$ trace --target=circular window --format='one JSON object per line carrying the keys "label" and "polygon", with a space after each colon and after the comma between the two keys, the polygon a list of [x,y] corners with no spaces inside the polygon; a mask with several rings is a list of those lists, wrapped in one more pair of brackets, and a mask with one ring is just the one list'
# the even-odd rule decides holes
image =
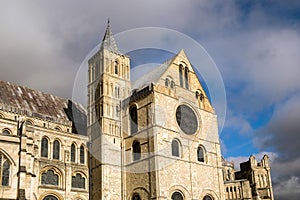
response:
{"label": "circular window", "polygon": [[194,134],[197,130],[198,126],[198,123],[197,118],[195,113],[191,108],[186,105],[181,105],[177,108],[176,113],[176,119],[179,126],[182,131],[186,134],[190,135]]}

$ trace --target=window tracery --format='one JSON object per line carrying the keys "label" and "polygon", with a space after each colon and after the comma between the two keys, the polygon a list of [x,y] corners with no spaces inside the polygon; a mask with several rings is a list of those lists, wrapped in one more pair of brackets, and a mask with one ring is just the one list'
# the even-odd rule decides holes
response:
{"label": "window tracery", "polygon": [[55,175],[54,170],[50,169],[49,170],[43,173],[42,172],[41,183],[43,185],[51,185],[58,186],[59,184],[59,178],[58,174],[56,174]]}
{"label": "window tracery", "polygon": [[72,188],[76,188],[85,189],[85,178],[79,173],[78,173],[74,176],[72,176]]}

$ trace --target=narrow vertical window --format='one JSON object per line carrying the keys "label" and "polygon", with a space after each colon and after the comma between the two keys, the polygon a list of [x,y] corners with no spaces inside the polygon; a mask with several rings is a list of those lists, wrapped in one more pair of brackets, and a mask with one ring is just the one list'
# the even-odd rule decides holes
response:
{"label": "narrow vertical window", "polygon": [[114,69],[116,70],[114,70],[116,75],[117,73],[118,75],[118,62],[115,62],[115,66]]}
{"label": "narrow vertical window", "polygon": [[55,140],[53,144],[53,159],[59,160],[60,158],[60,144],[58,140]]}
{"label": "narrow vertical window", "polygon": [[83,145],[81,145],[80,150],[80,163],[83,164],[85,163],[85,149]]}
{"label": "narrow vertical window", "polygon": [[167,79],[169,78],[165,79],[165,86],[168,87],[169,87],[170,83],[169,79]]}
{"label": "narrow vertical window", "polygon": [[43,138],[41,144],[41,157],[49,158],[48,157],[48,139],[47,138]]}
{"label": "narrow vertical window", "polygon": [[179,75],[180,87],[183,87],[183,75],[182,77],[183,71],[183,67],[180,63],[179,68]]}
{"label": "narrow vertical window", "polygon": [[130,109],[130,123],[131,135],[135,134],[138,130],[138,119],[137,112],[137,108],[136,106],[132,106]]}
{"label": "narrow vertical window", "polygon": [[9,177],[10,173],[10,164],[7,160],[3,162],[3,166],[1,166],[2,168],[2,184],[0,185],[5,186],[9,186],[9,181],[10,175]]}
{"label": "narrow vertical window", "polygon": [[76,149],[75,144],[72,144],[71,147],[71,162],[75,162],[76,154]]}
{"label": "narrow vertical window", "polygon": [[189,81],[188,72],[188,68],[185,68],[184,73],[185,71],[184,75],[185,79],[185,88],[188,89],[189,89]]}
{"label": "narrow vertical window", "polygon": [[180,157],[180,155],[179,142],[176,140],[172,140],[171,149],[172,147],[172,156]]}
{"label": "narrow vertical window", "polygon": [[204,162],[204,151],[202,147],[200,147],[202,146],[198,147],[197,152],[197,158],[199,162]]}
{"label": "narrow vertical window", "polygon": [[139,160],[141,157],[141,149],[140,142],[138,141],[134,141],[132,145],[133,153],[133,158],[134,162],[135,160]]}

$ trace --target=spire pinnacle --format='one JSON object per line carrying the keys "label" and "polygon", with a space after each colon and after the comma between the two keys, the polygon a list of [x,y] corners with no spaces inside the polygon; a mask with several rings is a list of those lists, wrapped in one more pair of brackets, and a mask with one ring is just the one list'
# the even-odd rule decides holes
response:
{"label": "spire pinnacle", "polygon": [[120,53],[118,49],[117,45],[113,36],[113,34],[110,27],[110,21],[108,17],[106,32],[105,30],[105,34],[102,41],[101,47],[105,49],[109,50],[116,53]]}

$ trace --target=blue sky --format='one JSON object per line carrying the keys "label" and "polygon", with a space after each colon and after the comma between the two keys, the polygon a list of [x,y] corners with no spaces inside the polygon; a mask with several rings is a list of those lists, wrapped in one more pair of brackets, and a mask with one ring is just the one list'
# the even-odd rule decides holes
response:
{"label": "blue sky", "polygon": [[[67,98],[71,98],[75,76],[81,63],[85,57],[102,39],[106,25],[107,18],[110,18],[113,32],[117,33],[134,28],[147,27],[161,27],[175,30],[191,37],[203,46],[211,56],[218,67],[223,79],[226,90],[227,100],[227,114],[224,128],[220,134],[222,145],[222,152],[224,156],[237,162],[247,160],[249,155],[253,153],[259,158],[267,152],[272,160],[272,170],[275,198],[281,200],[298,200],[300,193],[300,155],[299,151],[300,139],[300,86],[299,82],[300,66],[300,2],[295,0],[263,0],[259,1],[243,0],[227,0],[223,1],[205,0],[195,1],[191,0],[179,1],[174,0],[154,1],[131,0],[123,1],[112,0],[108,1],[84,1],[68,0],[18,1],[1,1],[0,14],[1,29],[0,34],[0,79],[13,82]],[[157,59],[165,60],[165,57]]]}

